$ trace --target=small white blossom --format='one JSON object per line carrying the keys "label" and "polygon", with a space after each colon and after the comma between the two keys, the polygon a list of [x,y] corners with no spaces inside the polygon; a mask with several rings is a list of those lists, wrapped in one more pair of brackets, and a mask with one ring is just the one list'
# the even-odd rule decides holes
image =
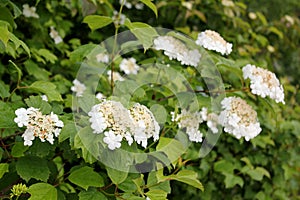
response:
{"label": "small white blossom", "polygon": [[131,58],[127,59],[124,58],[121,62],[120,65],[120,69],[122,72],[123,70],[125,74],[137,74],[138,71],[140,67],[136,64],[136,60],[135,58]]}
{"label": "small white blossom", "polygon": [[187,1],[185,1],[181,3],[182,5],[183,6],[187,8],[188,10],[192,10],[193,4],[193,2],[189,1],[185,2]]}
{"label": "small white blossom", "polygon": [[106,97],[106,96],[99,92],[99,93],[96,94],[96,98],[100,101],[104,100]]}
{"label": "small white blossom", "polygon": [[253,138],[257,136],[261,131],[260,125],[257,118],[257,114],[247,102],[238,97],[228,97],[223,99],[221,103],[222,107],[222,110],[218,118],[219,124],[220,124],[224,127],[224,131],[231,134],[237,138],[238,139],[244,137],[246,141],[248,141]]}
{"label": "small white blossom", "polygon": [[281,103],[285,104],[284,97],[284,91],[282,86],[277,78],[275,74],[265,69],[258,67],[254,65],[246,64],[248,65],[244,66],[242,70],[244,79],[250,78],[250,83],[251,92],[264,98],[268,96],[276,101],[276,103],[283,102]]}
{"label": "small white blossom", "polygon": [[100,53],[96,55],[96,58],[97,62],[108,63],[109,61],[109,55],[104,53]]}
{"label": "small white blossom", "polygon": [[26,129],[22,136],[24,139],[24,145],[30,146],[32,145],[32,141],[37,137],[43,142],[47,141],[52,144],[54,143],[54,136],[57,137],[59,136],[61,129],[64,125],[62,121],[60,120],[59,119],[57,115],[52,112],[48,115],[43,115],[38,109],[31,107],[27,109],[23,108],[20,108],[15,111],[15,113],[17,116],[14,120],[18,125],[20,127],[26,126]]}
{"label": "small white blossom", "polygon": [[83,94],[86,89],[86,86],[82,83],[76,79],[73,81],[74,86],[71,87],[71,90],[76,93],[77,98],[78,97],[82,97]]}
{"label": "small white blossom", "polygon": [[201,112],[191,112],[185,109],[182,109],[180,114],[178,114],[175,118],[174,113],[175,112],[170,113],[172,114],[172,121],[177,122],[178,122],[178,127],[183,129],[185,128],[190,141],[198,142],[202,142],[202,139],[203,135],[199,130],[199,125],[204,121],[202,117],[203,113],[203,109]]}
{"label": "small white blossom", "polygon": [[126,8],[131,9],[133,5],[134,5],[136,9],[141,10],[143,9],[144,5],[143,3],[138,3],[138,1],[133,1],[132,3],[127,1],[128,0],[119,0],[120,5],[121,4],[123,3]]}
{"label": "small white blossom", "polygon": [[42,100],[48,102],[48,97],[45,95],[41,95]]}
{"label": "small white blossom", "polygon": [[129,109],[130,115],[133,121],[133,122],[135,129],[134,136],[134,140],[139,144],[141,144],[145,149],[147,146],[147,139],[153,137],[154,141],[158,140],[159,139],[159,135],[160,127],[153,114],[147,107],[138,103],[137,103]]}
{"label": "small white blossom", "polygon": [[119,15],[118,11],[114,10],[113,13],[113,15],[112,20],[113,20],[115,25],[117,26],[122,25],[124,25],[126,18],[126,16],[125,15],[121,13],[119,17]]}
{"label": "small white blossom", "polygon": [[28,4],[24,4],[23,7],[23,14],[24,16],[30,18],[28,17],[39,18],[39,16],[36,12],[36,7],[32,6],[34,7],[29,7],[29,6]]}
{"label": "small white blossom", "polygon": [[226,54],[227,55],[231,53],[232,49],[232,44],[225,41],[220,35],[220,34],[214,31],[210,30],[206,30],[206,31],[199,33],[197,38],[196,43],[197,44],[209,50],[213,50],[218,52],[222,54],[222,55]]}
{"label": "small white blossom", "polygon": [[163,50],[165,55],[169,57],[171,59],[169,60],[176,59],[182,63],[180,64],[186,65],[190,65],[196,67],[200,61],[201,55],[197,49],[189,50],[184,43],[183,43],[179,40],[171,36],[160,36],[154,39],[154,44],[153,48],[157,50]]}
{"label": "small white blossom", "polygon": [[59,34],[58,33],[52,25],[50,28],[50,33],[49,34],[52,39],[54,39],[55,44],[57,44],[63,42],[63,40]]}
{"label": "small white blossom", "polygon": [[139,10],[143,10],[144,6],[144,4],[142,3],[136,3],[135,6],[136,9]]}
{"label": "small white blossom", "polygon": [[214,113],[209,113],[207,116],[207,124],[208,128],[213,132],[211,133],[218,133],[218,127],[217,129],[218,123],[218,115]]}
{"label": "small white blossom", "polygon": [[104,136],[103,140],[107,145],[108,143],[108,148],[111,150],[115,150],[113,149],[120,148],[121,146],[122,137],[121,135],[117,135],[111,130],[104,132],[105,138]]}
{"label": "small white blossom", "polygon": [[[116,81],[124,81],[125,79],[121,76],[119,72],[114,71],[113,74],[113,80]],[[111,80],[111,70],[109,70],[107,71],[108,79],[110,82]]]}

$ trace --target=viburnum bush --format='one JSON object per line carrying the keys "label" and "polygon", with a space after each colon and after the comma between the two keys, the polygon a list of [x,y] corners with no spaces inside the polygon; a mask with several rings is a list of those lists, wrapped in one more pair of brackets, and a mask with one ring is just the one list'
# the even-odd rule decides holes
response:
{"label": "viburnum bush", "polygon": [[[297,80],[292,75],[286,76],[282,64],[287,62],[281,49],[296,49],[299,39],[292,44],[292,39],[299,38],[300,32],[299,19],[286,14],[269,23],[266,16],[253,5],[228,0],[216,1],[89,0],[75,1],[17,1],[2,0],[0,4],[0,77],[0,162],[0,199],[145,199],[149,200],[176,199],[299,199],[300,168],[299,147],[300,110]],[[286,58],[290,59],[292,55],[288,52]],[[294,63],[287,67],[293,69]]]}

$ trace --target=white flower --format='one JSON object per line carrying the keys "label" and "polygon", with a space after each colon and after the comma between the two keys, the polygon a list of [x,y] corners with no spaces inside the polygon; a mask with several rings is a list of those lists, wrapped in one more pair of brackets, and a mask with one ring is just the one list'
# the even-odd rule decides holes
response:
{"label": "white flower", "polygon": [[147,139],[153,137],[154,142],[155,141],[159,139],[159,135],[160,127],[153,114],[147,107],[138,103],[134,105],[129,109],[130,115],[133,121],[135,131],[133,135],[134,136],[134,140],[139,144],[141,144],[145,149],[147,146]]}
{"label": "white flower", "polygon": [[[113,74],[113,80],[116,81],[124,81],[125,79],[121,76],[119,72],[114,71]],[[108,70],[107,73],[109,81],[111,81],[111,70]]]}
{"label": "white flower", "polygon": [[276,101],[276,103],[283,102],[281,103],[285,104],[284,97],[284,91],[282,86],[277,78],[275,74],[265,69],[258,67],[254,65],[246,64],[248,65],[244,66],[242,70],[244,79],[250,78],[250,83],[251,92],[264,98],[268,96]]}
{"label": "white flower", "polygon": [[52,39],[54,39],[55,44],[57,44],[63,42],[63,40],[59,34],[58,33],[52,25],[50,28],[51,29],[49,34]]}
{"label": "white flower", "polygon": [[96,58],[97,62],[108,63],[109,61],[109,55],[104,53],[100,53],[96,55]]}
{"label": "white flower", "polygon": [[71,87],[71,90],[76,93],[77,98],[78,97],[81,97],[86,89],[86,86],[76,79],[73,81],[74,86]]}
{"label": "white flower", "polygon": [[170,58],[170,60],[175,59],[176,59],[182,63],[180,64],[186,65],[190,65],[196,67],[200,61],[201,55],[197,49],[189,50],[185,45],[185,44],[171,36],[160,36],[154,39],[154,44],[153,48],[157,50],[164,50],[164,54]]}
{"label": "white flower", "polygon": [[136,64],[136,60],[135,58],[131,58],[127,59],[124,58],[121,62],[120,65],[120,69],[122,72],[123,70],[125,74],[137,74],[138,71],[140,67]]}
{"label": "white flower", "polygon": [[108,148],[111,150],[115,150],[113,149],[120,148],[121,146],[122,137],[121,135],[117,135],[111,130],[104,132],[105,138],[104,136],[103,140],[107,145],[108,143]]}
{"label": "white flower", "polygon": [[221,103],[222,106],[222,110],[218,118],[219,123],[224,127],[224,131],[229,133],[236,137],[238,139],[244,137],[246,141],[248,141],[253,138],[257,136],[261,131],[260,125],[257,118],[257,114],[247,102],[238,97],[227,97],[229,98],[224,98]]}
{"label": "white flower", "polygon": [[[129,114],[129,111],[119,102],[108,100],[109,101],[104,101],[99,104],[94,105],[91,110],[88,114],[90,116],[91,128],[92,128],[94,133],[97,134],[103,133],[105,131],[111,132],[115,135],[119,137],[116,138],[125,138],[128,142],[129,145],[131,145],[133,141],[133,140],[130,133],[135,131],[134,130],[132,120]],[[106,139],[106,141],[110,141],[112,140]],[[108,142],[105,143],[109,144]]]}
{"label": "white flower", "polygon": [[90,117],[89,121],[91,122],[91,128],[92,128],[94,133],[98,134],[103,132],[107,127],[107,123],[103,113],[99,111],[101,110],[101,104],[96,104],[98,105],[94,105],[91,110],[88,114]]}
{"label": "white flower", "polygon": [[214,113],[209,113],[207,117],[207,124],[208,128],[213,132],[211,133],[218,133],[218,127],[217,129],[218,123],[218,115]]}
{"label": "white flower", "polygon": [[142,10],[144,8],[144,4],[142,3],[137,3],[136,2],[135,7],[137,10]]}
{"label": "white flower", "polygon": [[51,113],[50,115],[43,115],[38,109],[31,107],[27,109],[23,108],[18,108],[15,112],[17,116],[14,120],[18,125],[20,127],[26,126],[27,129],[25,131],[22,136],[24,139],[24,145],[31,146],[32,142],[35,138],[35,137],[39,137],[43,143],[46,139],[49,143],[53,144],[54,140],[54,136],[57,137],[59,136],[61,129],[64,125],[62,121],[60,120],[59,119],[57,115],[52,112]]}
{"label": "white flower", "polygon": [[45,95],[41,95],[42,100],[48,102],[48,97]]}
{"label": "white flower", "polygon": [[213,50],[218,52],[222,54],[222,55],[226,54],[227,55],[231,53],[232,49],[232,44],[225,41],[220,35],[220,34],[214,31],[210,30],[206,30],[206,31],[199,33],[197,38],[196,43],[197,44],[209,50]]}
{"label": "white flower", "polygon": [[119,0],[119,3],[122,4],[123,3],[125,7],[128,7],[126,8],[130,9],[132,8],[132,4],[129,2],[127,2],[127,0]]}
{"label": "white flower", "polygon": [[39,16],[36,12],[36,7],[32,6],[34,7],[29,7],[29,6],[28,4],[24,4],[23,7],[23,14],[24,16],[30,18],[28,17],[39,18]]}
{"label": "white flower", "polygon": [[129,9],[131,9],[133,5],[134,5],[136,9],[141,10],[143,9],[144,5],[143,3],[139,3],[136,1],[135,1],[131,3],[126,0],[119,0],[120,5],[121,4],[124,3],[124,6]]}
{"label": "white flower", "polygon": [[187,8],[188,10],[192,10],[193,4],[193,2],[189,1],[188,2],[184,2],[180,3],[183,4],[181,5]]}
{"label": "white flower", "polygon": [[100,101],[104,100],[106,97],[106,96],[99,92],[99,93],[96,94],[96,98]]}
{"label": "white flower", "polygon": [[125,15],[121,13],[120,17],[118,11],[114,10],[113,13],[113,15],[112,20],[113,20],[115,25],[117,26],[120,25],[124,25],[126,18],[126,16]]}
{"label": "white flower", "polygon": [[14,122],[18,124],[18,128],[19,127],[27,126],[28,124],[29,117],[28,115],[28,111],[24,108],[20,108],[16,110],[15,113],[17,116],[14,120]]}
{"label": "white flower", "polygon": [[202,139],[203,135],[199,130],[199,125],[205,120],[201,117],[203,116],[205,111],[203,110],[200,112],[191,112],[185,109],[182,109],[180,114],[178,114],[175,118],[174,114],[170,113],[174,116],[172,116],[173,121],[178,122],[178,127],[183,129],[185,128],[190,141],[198,142],[202,142]]}

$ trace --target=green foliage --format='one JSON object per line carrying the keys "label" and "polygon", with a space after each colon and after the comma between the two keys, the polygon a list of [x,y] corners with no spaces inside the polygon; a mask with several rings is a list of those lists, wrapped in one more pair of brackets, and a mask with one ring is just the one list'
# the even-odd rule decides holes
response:
{"label": "green foliage", "polygon": [[[260,200],[283,199],[299,200],[300,176],[299,139],[300,121],[299,66],[300,40],[299,1],[294,0],[284,1],[275,0],[269,1],[211,1],[136,0],[118,1],[109,0],[59,1],[21,1],[1,0],[0,7],[0,199],[78,199],[82,200],[101,199],[125,199],[140,200],[148,198],[154,200],[175,199],[256,199]],[[153,114],[160,127],[159,140],[149,139],[146,149],[135,142],[129,144],[124,140],[120,149],[109,150],[102,134],[95,134],[92,129],[89,112],[94,105],[102,102],[94,96],[100,92],[109,100],[119,101],[127,110],[136,103],[146,106]],[[208,112],[219,112],[222,98],[236,95],[246,100],[257,113],[262,132],[250,141],[238,140],[220,129],[221,134],[212,134],[206,125],[201,124],[199,130],[203,135],[203,141],[198,143],[190,142],[185,129],[181,129],[171,116],[171,112],[177,114],[184,109],[199,111],[203,107],[208,108]],[[54,113],[64,125],[54,138],[53,144],[39,139],[36,131],[32,146],[25,145],[27,127],[16,124],[17,108],[37,108],[45,115],[52,115],[51,120],[55,121]],[[249,81],[243,78],[242,67],[249,63],[274,71],[285,91],[285,105],[276,103],[270,98],[262,98],[250,92]],[[168,53],[153,49],[154,39],[161,35],[167,35],[176,38],[190,50],[197,49],[202,55],[198,67],[189,66],[168,57]],[[231,55],[222,55],[198,46],[195,41],[199,33],[208,29],[217,31],[226,41],[234,44]],[[137,74],[127,74],[121,68],[122,59],[132,57],[140,67]],[[76,95],[72,88],[75,78],[87,86],[82,95]],[[112,80],[108,78],[108,70],[119,73],[125,80],[120,82],[115,74]],[[37,16],[28,16],[24,9],[26,3]],[[109,56],[101,62],[101,54]],[[47,101],[41,98],[46,95]]]}

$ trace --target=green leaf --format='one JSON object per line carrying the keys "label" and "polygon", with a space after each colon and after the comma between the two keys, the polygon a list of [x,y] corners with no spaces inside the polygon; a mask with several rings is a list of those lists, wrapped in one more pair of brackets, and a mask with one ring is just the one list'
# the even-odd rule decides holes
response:
{"label": "green leaf", "polygon": [[201,190],[204,191],[204,188],[202,184],[198,179],[198,175],[197,172],[190,170],[182,170],[175,174],[176,175],[162,176],[164,177],[157,176],[158,181],[161,182],[168,180],[177,180],[177,181],[185,183]]}
{"label": "green leaf", "polygon": [[[58,60],[58,59],[55,54],[54,54],[50,51],[47,49],[40,49],[37,51],[34,52],[38,54],[38,56],[44,57],[43,58],[47,61],[48,61],[53,64]],[[45,65],[46,63],[41,60]]]}
{"label": "green leaf", "polygon": [[221,172],[223,174],[229,173],[229,174],[231,173],[232,175],[235,168],[236,170],[236,167],[229,161],[225,160],[221,160],[214,163],[214,170],[218,172]]}
{"label": "green leaf", "polygon": [[66,123],[63,128],[62,127],[58,140],[59,138],[59,143],[60,143],[69,138],[70,138],[70,135],[76,133],[77,133],[76,127],[74,122],[68,122],[70,123]]}
{"label": "green leaf", "polygon": [[49,184],[45,183],[37,183],[32,185],[31,185],[28,190],[28,191],[31,195],[32,196],[28,199],[31,200],[42,200],[40,199],[47,200],[52,200],[57,199],[57,191],[55,187]]}
{"label": "green leaf", "polygon": [[17,161],[16,168],[18,174],[27,182],[32,178],[46,182],[47,182],[50,172],[46,160],[35,156],[25,156],[27,157],[22,157]]}
{"label": "green leaf", "polygon": [[268,31],[273,33],[277,35],[280,39],[283,39],[284,36],[282,32],[275,27],[273,26],[272,26],[268,28]]}
{"label": "green leaf", "polygon": [[83,45],[79,47],[70,54],[70,60],[73,62],[78,62],[83,61],[84,58],[91,53],[93,49],[94,49],[99,45],[93,44],[85,44],[87,45]]}
{"label": "green leaf", "polygon": [[150,109],[154,116],[156,120],[159,124],[164,124],[166,121],[167,116],[167,112],[164,106],[163,106],[159,104],[155,104],[151,106]]}
{"label": "green leaf", "polygon": [[151,189],[146,193],[145,193],[147,197],[151,198],[149,199],[162,200],[166,200],[167,198],[168,193],[163,190],[157,189],[153,189],[149,188]]}
{"label": "green leaf", "polygon": [[130,175],[129,173],[126,179],[126,180],[119,184],[118,183],[118,188],[122,190],[122,191],[129,192],[135,192],[137,189],[136,184],[132,181],[135,179],[139,178],[140,175],[136,173],[131,173]]}
{"label": "green leaf", "polygon": [[17,38],[14,34],[10,32],[9,35],[9,40],[13,42],[15,46],[15,50],[16,50],[21,46],[30,57],[30,50],[26,44],[21,40]]}
{"label": "green leaf", "polygon": [[[175,139],[168,138],[162,137],[160,137],[159,142],[156,148],[157,151],[160,151],[165,153],[170,161],[171,161],[171,163],[175,162],[185,151],[185,149],[182,143]],[[163,162],[167,163],[169,162],[165,161]]]}
{"label": "green leaf", "polygon": [[231,188],[238,184],[239,185],[242,187],[243,187],[244,182],[242,178],[233,174],[229,173],[223,173],[225,176],[225,181],[224,179],[225,185],[226,188]]}
{"label": "green leaf", "polygon": [[0,20],[4,21],[9,23],[11,27],[15,28],[16,26],[15,22],[14,21],[13,17],[9,9],[5,7],[0,7]]}
{"label": "green leaf", "polygon": [[[16,122],[15,124],[14,119],[16,116],[13,109],[11,107],[9,103],[4,102],[0,101],[0,111],[1,115],[0,120],[0,128],[13,128],[17,127]],[[0,133],[0,137],[2,137],[1,135]]]}
{"label": "green leaf", "polygon": [[246,171],[246,175],[247,173],[251,178],[255,180],[260,181],[264,178],[262,177],[265,176],[269,178],[270,178],[270,175],[268,171],[264,168],[260,167],[255,167],[257,168]]}
{"label": "green leaf", "polygon": [[9,33],[10,33],[8,29],[8,25],[7,22],[1,21],[0,19],[0,39],[3,43],[5,47],[7,47],[7,43],[9,40]]}
{"label": "green leaf", "polygon": [[108,167],[106,167],[107,172],[109,177],[112,181],[115,184],[119,184],[125,181],[128,175],[128,172],[121,171]]}
{"label": "green leaf", "polygon": [[142,44],[144,48],[145,51],[151,47],[153,43],[153,39],[158,36],[158,35],[155,29],[149,25],[141,22],[132,22],[128,19],[126,19],[125,24],[125,26],[129,28],[130,30],[137,38]]}
{"label": "green leaf", "polygon": [[155,13],[157,19],[158,16],[157,9],[155,5],[155,4],[152,3],[152,0],[139,0],[146,5],[148,7]]}
{"label": "green leaf", "polygon": [[41,92],[47,95],[48,99],[49,102],[54,101],[63,101],[63,100],[61,96],[56,90],[56,85],[50,82],[44,81],[37,81],[33,83],[28,87],[30,88],[37,91]]}
{"label": "green leaf", "polygon": [[90,186],[95,187],[100,187],[104,186],[104,182],[103,177],[98,174],[100,173],[96,173],[91,167],[86,166],[72,172],[69,176],[68,179],[73,183],[85,189],[86,191]]}
{"label": "green leaf", "polygon": [[3,82],[4,81],[0,81],[0,97],[5,98],[10,96],[9,88],[10,87]]}
{"label": "green leaf", "polygon": [[19,17],[22,13],[22,12],[13,2],[9,1],[9,5],[13,8],[14,18],[15,18]]}
{"label": "green leaf", "polygon": [[49,75],[51,75],[51,73],[40,67],[34,62],[31,60],[27,60],[24,64],[26,69],[29,74],[29,75],[33,75],[37,80],[43,80],[45,81],[49,79]]}
{"label": "green leaf", "polygon": [[79,200],[107,200],[106,196],[104,195],[100,192],[95,190],[90,190],[92,191],[88,190],[90,191],[82,191],[78,194],[79,198]]}
{"label": "green leaf", "polygon": [[43,99],[39,96],[30,96],[29,98],[25,99],[25,101],[28,107],[30,107],[39,108],[42,113],[44,114],[48,114],[50,113],[52,108],[50,104],[48,102],[41,100]]}
{"label": "green leaf", "polygon": [[87,23],[90,29],[93,31],[95,30],[106,26],[113,22],[112,18],[111,17],[95,15],[89,15],[84,18],[83,23]]}
{"label": "green leaf", "polygon": [[0,163],[0,180],[6,172],[9,172],[9,164],[5,163]]}
{"label": "green leaf", "polygon": [[24,152],[27,150],[28,150],[29,147],[28,146],[24,146],[23,142],[16,142],[13,147],[12,150],[11,154],[12,154],[13,157],[18,158],[24,156]]}
{"label": "green leaf", "polygon": [[22,71],[21,70],[13,61],[9,60],[9,64],[10,62],[14,67],[16,70],[18,74],[18,81],[20,81],[22,76]]}

